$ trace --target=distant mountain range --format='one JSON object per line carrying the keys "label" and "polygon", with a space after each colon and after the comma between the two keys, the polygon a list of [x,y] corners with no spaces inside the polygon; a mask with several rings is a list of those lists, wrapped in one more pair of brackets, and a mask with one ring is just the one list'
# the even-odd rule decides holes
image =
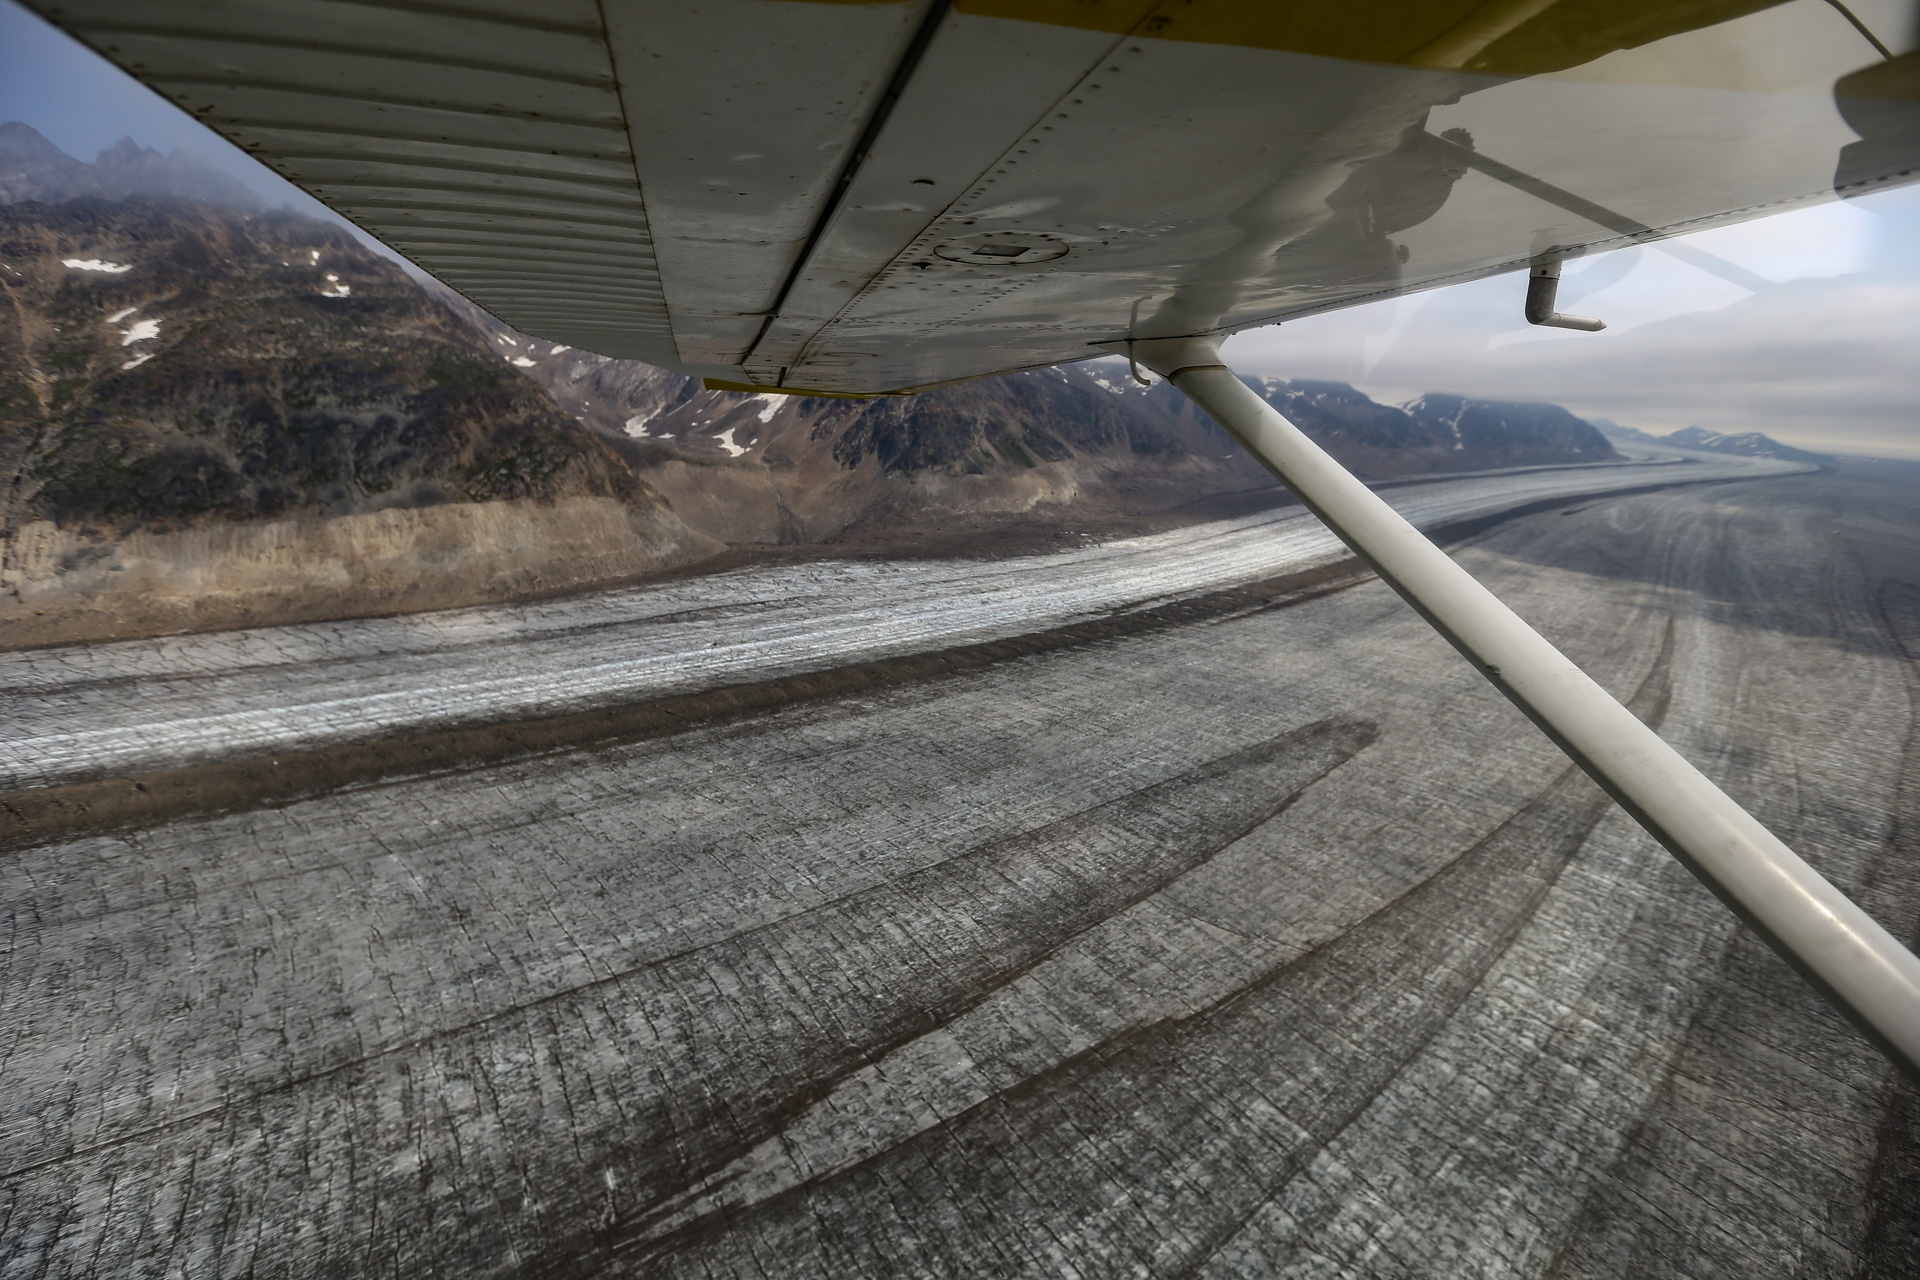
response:
{"label": "distant mountain range", "polygon": [[[619,448],[695,527],[729,541],[845,541],[884,535],[889,528],[970,527],[1015,516],[1083,523],[1094,515],[1145,514],[1238,495],[1281,497],[1272,479],[1185,397],[1162,382],[1137,385],[1122,362],[1109,359],[971,382],[907,397],[858,401],[707,391],[695,379],[529,339],[445,290],[442,297],[561,405]],[[1358,474],[1371,478],[1610,460],[1618,456],[1601,432],[1556,405],[1483,401],[1433,393],[1403,406],[1381,405],[1345,383],[1249,378],[1249,385]]]}
{"label": "distant mountain range", "polygon": [[1788,446],[1760,432],[1730,433],[1715,432],[1696,426],[1683,428],[1662,436],[1623,426],[1606,419],[1594,419],[1591,423],[1611,439],[1627,443],[1650,443],[1711,452],[1830,465],[1836,461],[1832,456]]}
{"label": "distant mountain range", "polygon": [[0,204],[29,201],[56,202],[91,196],[112,200],[140,195],[165,196],[212,203],[246,212],[264,208],[258,196],[235,178],[184,155],[166,156],[125,137],[88,164],[66,154],[35,130],[19,121],[0,123]]}
{"label": "distant mountain range", "polygon": [[[332,224],[268,209],[230,176],[123,141],[88,165],[17,122],[0,127],[0,465],[12,481],[0,495],[0,585],[20,600],[76,566],[111,561],[128,538],[325,520],[381,529],[382,588],[348,572],[339,591],[382,607],[415,607],[604,581],[614,565],[642,574],[731,543],[839,544],[892,551],[999,529],[1039,536],[1185,511],[1191,516],[1283,500],[1267,473],[1171,387],[1138,385],[1112,360],[977,381],[909,397],[860,401],[709,391],[690,378],[528,339],[439,286],[424,286]],[[1381,405],[1344,383],[1250,379],[1253,388],[1359,473],[1375,478],[1614,458],[1600,431],[1558,407],[1429,395],[1402,406]],[[511,573],[451,532],[471,504],[525,504]],[[555,503],[600,503],[616,541],[600,554],[565,533],[590,521],[540,514]],[[448,595],[418,585],[457,560],[472,580]],[[441,547],[423,560],[409,537]],[[564,573],[540,557],[569,557]]]}

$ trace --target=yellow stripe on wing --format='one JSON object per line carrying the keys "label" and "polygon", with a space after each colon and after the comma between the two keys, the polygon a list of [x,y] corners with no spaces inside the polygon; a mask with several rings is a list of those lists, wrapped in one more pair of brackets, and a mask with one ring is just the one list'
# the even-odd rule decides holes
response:
{"label": "yellow stripe on wing", "polygon": [[1522,76],[1567,69],[1622,49],[1731,20],[1781,3],[1785,0],[1474,0],[1348,0],[1342,3],[1282,4],[1267,0],[1177,0],[1168,4],[1134,0],[956,0],[955,9],[963,13],[1171,40],[1269,49],[1361,61]]}

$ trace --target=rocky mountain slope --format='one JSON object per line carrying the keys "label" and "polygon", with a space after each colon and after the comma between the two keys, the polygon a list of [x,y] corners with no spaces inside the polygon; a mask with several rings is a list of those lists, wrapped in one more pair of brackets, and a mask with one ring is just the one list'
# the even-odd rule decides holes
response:
{"label": "rocky mountain slope", "polygon": [[1598,429],[1559,406],[1545,403],[1485,401],[1453,394],[1429,393],[1403,406],[1380,405],[1344,382],[1251,380],[1263,397],[1358,475],[1376,479],[1402,475],[1607,461],[1619,456]]}
{"label": "rocky mountain slope", "polygon": [[[492,340],[504,361],[522,369],[622,454],[694,527],[726,541],[859,543],[896,540],[907,530],[1006,528],[1012,522],[1073,524],[1285,499],[1273,480],[1185,397],[1159,381],[1146,388],[1133,381],[1123,361],[1107,359],[977,381],[913,396],[862,401],[709,391],[693,379],[528,338],[449,294],[446,300]],[[1248,379],[1256,391],[1359,474],[1371,478],[1608,460],[1618,456],[1600,432],[1556,405],[1489,402],[1433,393],[1405,406],[1382,405],[1343,383]]]}
{"label": "rocky mountain slope", "polygon": [[622,456],[693,528],[731,543],[827,544],[854,549],[900,551],[922,546],[961,549],[1056,537],[1063,528],[1087,529],[1164,515],[1232,494],[1270,502],[1281,496],[1270,478],[1210,423],[1138,407],[1109,368],[1084,366],[982,380],[915,396],[853,400],[705,390],[697,380],[632,362],[616,361],[529,338],[446,292],[447,301],[492,342],[504,361],[522,370]]}
{"label": "rocky mountain slope", "polygon": [[[625,579],[713,553],[719,545],[687,529],[612,449],[489,350],[486,341],[388,261],[369,252],[339,228],[302,217],[143,194],[115,200],[89,196],[0,204],[0,586],[7,594],[0,624],[37,635],[85,634],[419,608]],[[41,165],[38,189],[58,192]]]}
{"label": "rocky mountain slope", "polygon": [[299,216],[222,214],[143,197],[110,205],[89,201],[0,207],[0,253],[10,302],[1,395],[9,425],[5,460],[22,479],[0,501],[8,523],[33,518],[119,529],[209,517],[250,520],[295,512],[328,515],[467,500],[633,495],[639,490],[630,470],[402,274],[334,228]]}

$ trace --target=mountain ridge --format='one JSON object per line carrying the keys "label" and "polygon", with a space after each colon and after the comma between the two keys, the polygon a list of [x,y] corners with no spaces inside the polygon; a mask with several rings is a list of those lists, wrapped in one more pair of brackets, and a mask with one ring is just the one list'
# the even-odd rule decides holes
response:
{"label": "mountain ridge", "polygon": [[0,122],[0,204],[28,202],[55,203],[87,197],[115,200],[138,195],[165,196],[251,212],[265,210],[265,202],[236,178],[178,151],[170,156],[143,146],[127,136],[100,152],[92,164],[70,156],[30,126],[18,121]]}
{"label": "mountain ridge", "polygon": [[1594,419],[1593,424],[1609,438],[1629,443],[1647,443],[1743,456],[1795,461],[1830,466],[1837,461],[1832,455],[1805,450],[1782,443],[1760,432],[1723,433],[1696,426],[1678,429],[1663,436],[1624,426],[1606,419]]}
{"label": "mountain ridge", "polygon": [[[592,430],[614,443],[696,528],[727,541],[851,544],[926,522],[980,531],[984,522],[1026,519],[1045,507],[1079,527],[1102,516],[1140,517],[1213,503],[1232,493],[1241,503],[1271,505],[1291,500],[1266,471],[1177,390],[1157,379],[1142,388],[1113,357],[969,382],[909,396],[863,400],[706,390],[698,380],[545,342],[511,329],[442,287],[428,285],[492,340],[502,359],[521,369]],[[1431,393],[1403,406],[1381,405],[1345,383],[1248,377],[1246,383],[1357,473],[1370,480],[1525,466],[1607,461],[1618,456],[1605,437],[1560,406]]]}

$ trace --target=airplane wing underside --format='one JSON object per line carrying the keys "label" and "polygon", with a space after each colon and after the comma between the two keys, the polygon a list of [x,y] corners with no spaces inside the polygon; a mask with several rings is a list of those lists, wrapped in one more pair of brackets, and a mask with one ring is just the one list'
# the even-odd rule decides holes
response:
{"label": "airplane wing underside", "polygon": [[771,0],[347,3],[340,0],[213,0],[157,6],[125,0],[29,0],[35,8],[501,319],[538,337],[721,380],[840,393],[884,392],[1083,358],[1129,340],[1216,334],[1723,222],[1906,178],[1920,163],[1920,85],[1906,0],[1839,6],[1815,0],[1377,0],[1305,6],[1238,0],[905,0],[835,3]]}

